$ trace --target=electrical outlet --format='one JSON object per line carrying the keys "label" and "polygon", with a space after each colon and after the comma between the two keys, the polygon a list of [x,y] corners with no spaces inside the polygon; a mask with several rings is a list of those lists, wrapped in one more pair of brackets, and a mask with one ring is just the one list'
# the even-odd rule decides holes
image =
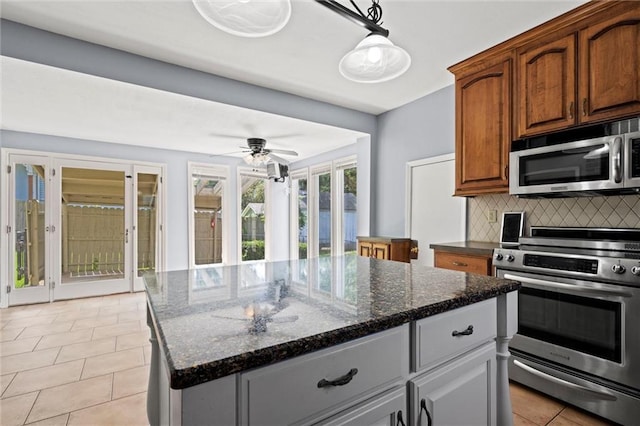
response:
{"label": "electrical outlet", "polygon": [[488,223],[493,223],[497,222],[497,211],[495,210],[487,210],[486,215]]}

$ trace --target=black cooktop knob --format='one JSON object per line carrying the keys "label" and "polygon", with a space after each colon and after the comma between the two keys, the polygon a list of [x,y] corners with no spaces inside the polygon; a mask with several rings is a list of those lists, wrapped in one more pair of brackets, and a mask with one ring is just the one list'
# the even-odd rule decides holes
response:
{"label": "black cooktop knob", "polygon": [[513,262],[515,259],[514,255],[510,254],[509,253],[506,257],[506,260],[509,262]]}
{"label": "black cooktop knob", "polygon": [[504,260],[503,259],[503,255],[501,253],[497,253],[495,256],[495,260],[498,261]]}

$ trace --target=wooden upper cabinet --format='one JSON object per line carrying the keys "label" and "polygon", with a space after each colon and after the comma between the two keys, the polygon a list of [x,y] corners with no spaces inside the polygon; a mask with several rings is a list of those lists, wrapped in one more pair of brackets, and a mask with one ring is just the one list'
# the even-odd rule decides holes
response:
{"label": "wooden upper cabinet", "polygon": [[526,46],[518,51],[517,79],[518,113],[517,123],[520,136],[543,133],[572,126],[576,123],[576,34],[570,34],[542,45],[538,43],[531,47]]}
{"label": "wooden upper cabinet", "polygon": [[517,136],[522,137],[535,135],[568,128],[572,126],[605,121],[634,116],[640,114],[640,2],[619,2],[614,9],[602,15],[595,14],[584,21],[570,33],[542,44],[537,40],[517,49],[518,60],[516,73],[518,101]]}
{"label": "wooden upper cabinet", "polygon": [[455,88],[456,96],[456,186],[455,195],[472,195],[480,193],[508,192],[508,157],[511,138],[511,55],[496,64],[457,79]]}
{"label": "wooden upper cabinet", "polygon": [[636,2],[629,11],[587,27],[579,33],[579,82],[580,122],[584,123],[607,120],[627,116],[640,114],[640,2]]}

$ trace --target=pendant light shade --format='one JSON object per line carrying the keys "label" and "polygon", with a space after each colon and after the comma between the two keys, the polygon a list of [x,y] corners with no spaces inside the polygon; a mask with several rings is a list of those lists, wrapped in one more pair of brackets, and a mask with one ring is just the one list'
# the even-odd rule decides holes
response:
{"label": "pendant light shade", "polygon": [[411,59],[408,53],[403,49],[394,45],[387,37],[379,34],[370,34],[356,46],[356,48],[345,55],[339,63],[339,71],[346,78],[355,82],[368,83],[377,83],[387,81],[395,78],[403,74],[409,67],[411,63]]}
{"label": "pendant light shade", "polygon": [[262,37],[271,35],[282,29],[288,23],[291,13],[291,5],[290,0],[192,0],[197,11],[211,24],[221,30],[236,36],[249,37]]}

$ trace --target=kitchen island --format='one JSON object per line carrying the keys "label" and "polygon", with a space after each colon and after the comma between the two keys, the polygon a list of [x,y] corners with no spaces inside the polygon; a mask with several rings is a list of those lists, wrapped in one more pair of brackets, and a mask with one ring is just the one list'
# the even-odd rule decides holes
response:
{"label": "kitchen island", "polygon": [[152,336],[152,361],[148,397],[149,424],[369,424],[380,420],[393,425],[433,420],[433,424],[455,421],[478,424],[511,424],[511,410],[506,372],[507,343],[516,330],[516,293],[520,283],[491,277],[348,255],[304,260],[256,263],[152,274],[145,277],[148,299],[148,320]]}

